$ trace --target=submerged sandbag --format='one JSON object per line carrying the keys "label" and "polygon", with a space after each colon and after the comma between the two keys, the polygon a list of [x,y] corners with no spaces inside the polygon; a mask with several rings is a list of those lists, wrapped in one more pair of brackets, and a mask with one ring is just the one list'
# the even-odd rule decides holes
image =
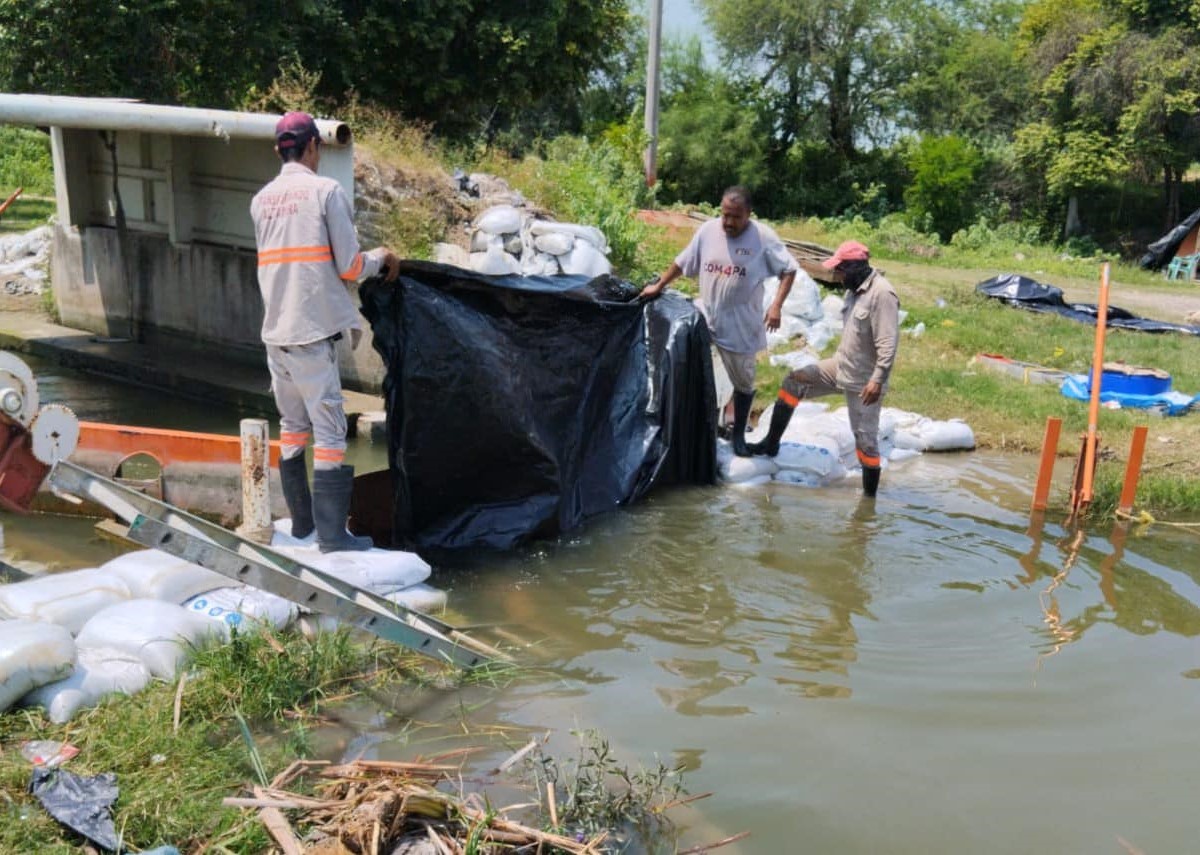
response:
{"label": "submerged sandbag", "polygon": [[0,624],[0,712],[6,710],[30,691],[45,684],[58,680],[72,672],[76,655],[76,646],[68,630],[56,624],[24,620],[2,620]]}
{"label": "submerged sandbag", "polygon": [[51,722],[63,723],[72,719],[79,710],[96,706],[104,697],[114,693],[133,695],[145,688],[151,678],[150,672],[140,658],[119,649],[106,647],[79,647],[73,673],[63,679],[36,688],[20,700],[23,706],[38,706],[44,708]]}
{"label": "submerged sandbag", "polygon": [[131,589],[120,576],[101,567],[47,574],[0,587],[0,615],[11,618],[46,622],[61,625],[72,633],[77,633],[90,617],[106,606],[132,598]]}
{"label": "submerged sandbag", "polygon": [[220,632],[216,625],[178,605],[151,599],[135,599],[113,605],[100,611],[87,622],[77,637],[79,647],[111,647],[139,658],[153,676],[166,680],[172,679],[183,662],[196,647]]}
{"label": "submerged sandbag", "polygon": [[198,593],[227,585],[227,577],[162,551],[154,549],[145,549],[124,554],[105,563],[101,569],[120,578],[128,585],[132,598],[155,599],[177,604]]}

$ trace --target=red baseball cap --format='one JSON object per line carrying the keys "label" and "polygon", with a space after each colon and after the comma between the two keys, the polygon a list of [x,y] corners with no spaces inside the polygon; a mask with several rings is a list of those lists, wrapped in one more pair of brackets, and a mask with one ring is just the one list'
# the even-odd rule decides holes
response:
{"label": "red baseball cap", "polygon": [[832,271],[839,264],[844,261],[867,260],[869,256],[868,248],[860,242],[849,240],[839,245],[831,257],[821,262],[822,267]]}
{"label": "red baseball cap", "polygon": [[288,112],[277,122],[275,130],[277,147],[282,150],[298,146],[303,150],[311,139],[320,138],[320,132],[313,117],[306,112]]}

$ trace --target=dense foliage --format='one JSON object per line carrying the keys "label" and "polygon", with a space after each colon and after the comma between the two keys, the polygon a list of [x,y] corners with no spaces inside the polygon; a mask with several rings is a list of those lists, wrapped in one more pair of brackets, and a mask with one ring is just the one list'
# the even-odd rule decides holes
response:
{"label": "dense foliage", "polygon": [[[712,39],[664,46],[658,199],[665,202],[714,202],[725,185],[749,184],[761,215],[861,217],[874,224],[892,213],[944,241],[979,222],[1016,223],[1054,241],[1085,240],[1132,252],[1200,204],[1200,187],[1190,175],[1200,149],[1200,1],[1182,0],[697,0]],[[306,83],[306,103],[336,110],[349,103],[374,105],[412,119],[457,145],[547,155],[554,137],[583,135],[591,141],[641,125],[647,37],[634,0],[499,0],[310,0],[286,5],[278,0],[4,0],[0,5],[0,89],[141,98],[149,101],[223,107],[280,107],[271,85],[290,70]],[[623,146],[629,168],[638,169],[637,147]]]}

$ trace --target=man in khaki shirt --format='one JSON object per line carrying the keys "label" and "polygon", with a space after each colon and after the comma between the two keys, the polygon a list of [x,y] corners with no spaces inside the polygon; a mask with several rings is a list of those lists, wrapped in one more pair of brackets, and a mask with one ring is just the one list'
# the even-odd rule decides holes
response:
{"label": "man in khaki shirt", "polygon": [[899,318],[899,302],[893,286],[869,264],[869,252],[866,246],[856,241],[846,241],[821,265],[840,274],[846,293],[842,336],[835,356],[793,372],[784,380],[774,406],[768,434],[764,440],[749,447],[753,454],[773,457],[778,454],[780,440],[800,400],[843,392],[847,403],[850,425],[855,437],[857,457],[861,465],[864,496],[874,497],[879,484],[881,468],[878,440],[880,411],[897,350]]}

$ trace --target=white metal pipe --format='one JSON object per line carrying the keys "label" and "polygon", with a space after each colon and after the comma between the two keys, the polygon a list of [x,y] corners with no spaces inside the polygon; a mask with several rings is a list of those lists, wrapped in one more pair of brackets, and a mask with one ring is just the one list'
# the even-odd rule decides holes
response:
{"label": "white metal pipe", "polygon": [[236,531],[240,536],[262,543],[269,544],[272,536],[269,484],[270,480],[268,422],[261,419],[243,419],[240,423],[241,453],[242,523]]}
{"label": "white metal pipe", "polygon": [[649,16],[649,28],[644,126],[648,141],[644,157],[645,180],[648,187],[653,187],[657,179],[657,158],[659,115],[660,65],[662,18],[663,8],[662,0],[652,0]]}
{"label": "white metal pipe", "polygon": [[[274,128],[280,116],[276,115],[148,104],[129,100],[29,94],[0,94],[0,123],[105,130],[131,130],[152,133],[168,133],[221,139],[242,138],[275,140]],[[348,145],[351,140],[350,127],[342,121],[317,119],[323,143],[330,145]]]}

